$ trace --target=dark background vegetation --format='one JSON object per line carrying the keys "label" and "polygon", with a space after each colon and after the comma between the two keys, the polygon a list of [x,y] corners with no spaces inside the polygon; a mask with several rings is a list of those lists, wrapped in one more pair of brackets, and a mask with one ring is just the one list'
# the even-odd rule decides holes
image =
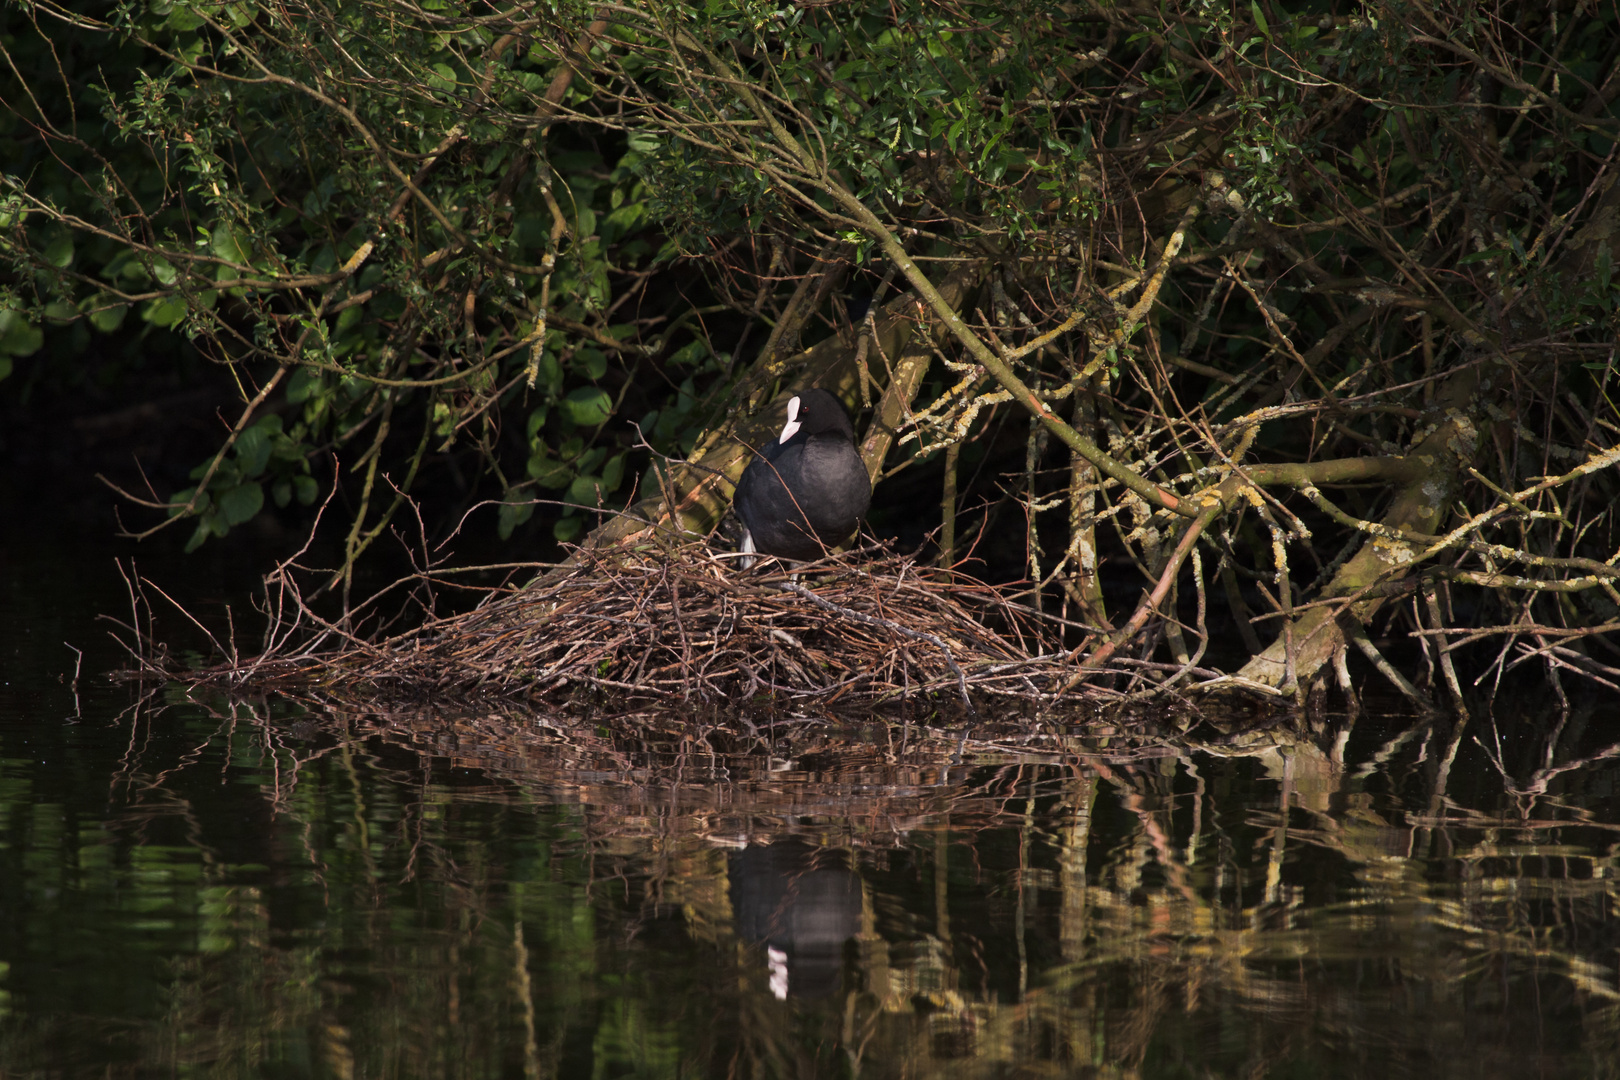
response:
{"label": "dark background vegetation", "polygon": [[1514,668],[1616,688],[1615,410],[1620,14],[1614,2],[1480,5],[963,3],[423,5],[398,3],[12,3],[0,15],[5,67],[0,114],[0,455],[14,515],[188,548],[245,543],[261,563],[296,548],[324,504],[319,550],[345,597],[357,565],[455,535],[456,558],[499,563],[555,557],[621,507],[701,533],[716,526],[730,489],[702,471],[653,467],[688,455],[734,476],[778,394],[817,380],[890,426],[871,525],[877,533],[1003,579],[1029,579],[1032,604],[1099,629],[1096,647],[1189,665],[1224,640],[1244,681],[1290,694],[1415,629],[1429,649],[1404,655],[1405,681],[1460,684]]}

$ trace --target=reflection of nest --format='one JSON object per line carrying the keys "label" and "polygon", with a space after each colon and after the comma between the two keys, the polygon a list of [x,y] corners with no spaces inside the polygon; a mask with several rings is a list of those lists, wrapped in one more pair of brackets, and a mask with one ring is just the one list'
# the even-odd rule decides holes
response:
{"label": "reflection of nest", "polygon": [[345,687],[414,697],[448,695],[547,696],[580,686],[638,695],[709,700],[788,696],[873,703],[916,695],[1011,695],[1032,700],[1057,691],[1072,672],[1061,652],[1042,656],[1031,620],[995,589],[963,578],[934,579],[907,558],[889,555],[868,561],[833,560],[808,566],[798,578],[779,570],[740,572],[723,565],[698,544],[670,550],[626,547],[578,551],[572,565],[526,588],[496,592],[469,613],[437,620],[387,641],[358,642],[330,652],[245,660],[203,675],[268,686],[315,682],[335,692]]}
{"label": "reflection of nest", "polygon": [[[574,709],[516,703],[452,706],[439,703],[336,703],[319,692],[277,696],[264,703],[202,693],[187,696],[188,703],[206,709],[219,725],[253,724],[266,745],[290,736],[284,764],[264,790],[276,807],[292,808],[302,777],[335,750],[361,739],[373,767],[389,769],[394,782],[409,783],[434,761],[456,772],[457,797],[504,800],[519,791],[525,801],[581,807],[589,836],[619,840],[683,837],[723,847],[795,837],[819,844],[887,849],[942,812],[957,832],[1025,824],[1023,798],[1031,794],[1027,770],[1038,765],[1067,769],[1082,759],[1111,769],[1159,763],[1167,752],[1150,716],[1122,714],[1113,721],[1092,716],[1076,734],[1077,709],[1044,721],[1016,707],[970,721],[951,708],[897,709],[908,721],[891,723],[868,710],[689,708]],[[1051,775],[1035,794],[1046,797],[1066,782]],[[176,769],[165,761],[145,775],[169,776]],[[137,704],[135,724],[152,724]]]}

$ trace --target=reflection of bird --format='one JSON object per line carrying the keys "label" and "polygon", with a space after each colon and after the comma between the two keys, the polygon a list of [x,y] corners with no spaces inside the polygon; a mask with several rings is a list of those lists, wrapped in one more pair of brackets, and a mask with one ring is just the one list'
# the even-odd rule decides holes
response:
{"label": "reflection of bird", "polygon": [[[747,467],[736,487],[734,506],[746,527],[741,550],[801,561],[817,558],[829,547],[847,540],[871,502],[871,485],[864,463],[854,447],[854,428],[842,403],[826,390],[811,388],[788,401],[788,419],[781,432]],[[753,560],[743,559],[745,569]]]}
{"label": "reflection of bird", "polygon": [[730,890],[739,936],[749,942],[766,944],[771,991],[777,998],[822,998],[838,989],[845,943],[861,931],[862,899],[860,878],[833,853],[790,839],[765,846],[751,846],[733,855],[730,870]]}

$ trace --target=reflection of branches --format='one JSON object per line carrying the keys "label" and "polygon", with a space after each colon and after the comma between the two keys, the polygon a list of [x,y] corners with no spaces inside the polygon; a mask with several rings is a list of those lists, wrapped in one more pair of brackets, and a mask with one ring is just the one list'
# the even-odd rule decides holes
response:
{"label": "reflection of branches", "polygon": [[1558,765],[1552,765],[1551,760],[1555,747],[1549,744],[1546,757],[1547,764],[1535,770],[1521,783],[1514,779],[1504,761],[1500,739],[1493,717],[1492,724],[1496,738],[1493,746],[1488,746],[1476,735],[1473,740],[1484,752],[1501,777],[1506,788],[1512,795],[1532,797],[1529,806],[1533,806],[1535,798],[1547,794],[1552,781],[1561,775],[1582,770],[1600,762],[1620,756],[1620,743],[1616,743],[1592,754],[1576,758]]}
{"label": "reflection of branches", "polygon": [[[931,710],[904,726],[872,725],[869,712],[633,709],[595,699],[578,709],[333,706],[312,690],[299,702],[243,703],[196,693],[167,712],[214,722],[201,746],[173,722],[164,762],[136,754],[128,779],[143,795],[126,820],[142,827],[161,815],[180,815],[201,844],[210,825],[186,803],[187,780],[220,760],[305,836],[311,876],[331,908],[314,940],[366,949],[367,972],[413,971],[415,979],[380,978],[376,1007],[481,1023],[479,1007],[510,1019],[532,999],[534,1031],[508,1026],[505,1045],[545,1064],[560,1045],[558,1009],[579,1022],[574,989],[604,963],[667,961],[651,923],[678,916],[701,948],[691,979],[713,998],[727,1048],[791,1063],[795,1042],[748,951],[737,949],[726,854],[741,846],[798,837],[865,875],[861,932],[846,954],[841,1000],[796,1014],[879,1076],[889,1064],[955,1057],[964,1073],[1041,1060],[1130,1063],[1193,1016],[1197,1027],[1238,1016],[1263,1054],[1283,1054],[1299,1030],[1355,1042],[1364,1053],[1432,1045],[1436,1034],[1417,1019],[1392,1025],[1381,996],[1428,986],[1444,1009],[1477,978],[1476,957],[1506,981],[1530,969],[1606,1002],[1615,1000],[1606,915],[1615,884],[1604,874],[1615,826],[1599,797],[1561,803],[1556,791],[1583,772],[1598,790],[1620,755],[1613,747],[1544,769],[1529,786],[1451,785],[1479,795],[1465,805],[1439,774],[1407,797],[1401,769],[1424,758],[1411,741],[1385,746],[1351,774],[1315,745],[1284,730],[1208,738],[1145,733],[1146,717],[1080,726],[1070,717],[983,716],[955,768],[958,738]],[[288,970],[306,938],[264,934],[265,904],[244,893],[229,897],[237,946],[185,962],[168,1024],[200,1024],[202,1001],[229,1001],[238,963],[263,964],[273,1000],[302,1017]],[[384,919],[339,917],[398,906],[428,917],[402,948]],[[1560,812],[1515,816],[1495,803],[1531,788]],[[561,823],[540,861],[512,853],[532,850],[536,807]],[[241,1036],[240,1021],[215,1009],[207,1047]],[[546,937],[578,922],[593,928],[583,945]],[[1009,958],[1020,944],[1029,970],[1014,992]],[[486,805],[504,822],[489,833],[468,823]],[[699,1055],[714,1035],[707,1028],[679,1045]]]}

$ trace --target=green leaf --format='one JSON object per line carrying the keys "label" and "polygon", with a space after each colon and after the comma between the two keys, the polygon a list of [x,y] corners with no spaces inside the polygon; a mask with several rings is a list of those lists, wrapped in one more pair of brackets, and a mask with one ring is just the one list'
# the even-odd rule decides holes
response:
{"label": "green leaf", "polygon": [[1497,258],[1508,253],[1508,248],[1495,248],[1464,255],[1457,260],[1455,265],[1460,266],[1472,264]]}
{"label": "green leaf", "polygon": [[[168,509],[168,517],[173,518],[180,515],[194,494],[196,489],[192,487],[174,493],[169,500]],[[199,499],[194,511],[199,514],[208,509],[212,501],[206,492]]]}
{"label": "green leaf", "polygon": [[60,268],[66,268],[72,263],[74,255],[74,244],[71,236],[64,236],[58,238],[47,246],[43,253],[46,260],[50,265]]}
{"label": "green leaf", "polygon": [[194,30],[203,25],[204,19],[202,15],[187,8],[177,8],[172,10],[166,22],[166,26],[171,30],[183,32]]}
{"label": "green leaf", "polygon": [[289,380],[286,396],[289,403],[297,404],[305,401],[321,387],[321,372],[309,367],[298,367]]}
{"label": "green leaf", "polygon": [[292,486],[289,480],[279,480],[274,483],[271,489],[273,501],[278,508],[284,508],[289,505],[292,495]]}
{"label": "green leaf", "polygon": [[545,425],[549,410],[546,405],[541,405],[530,412],[526,422],[526,438],[532,442],[538,433]]}
{"label": "green leaf", "polygon": [[585,523],[581,518],[573,516],[566,516],[557,520],[553,526],[553,537],[560,542],[568,542],[576,538],[583,532]]}
{"label": "green leaf", "polygon": [[131,284],[144,284],[151,280],[151,276],[134,251],[123,250],[106,263],[101,272],[101,276],[106,280],[116,282],[121,280]]}
{"label": "green leaf", "polygon": [[441,62],[431,65],[434,76],[430,76],[429,81],[435,89],[448,90],[454,89],[458,82],[457,73],[452,67]]}
{"label": "green leaf", "polygon": [[127,313],[129,305],[114,300],[110,294],[98,293],[83,305],[89,321],[95,329],[104,333],[110,333],[117,330],[122,324]]}
{"label": "green leaf", "polygon": [[568,485],[574,474],[574,470],[567,464],[547,455],[543,450],[532,455],[527,464],[527,473],[541,486],[551,489],[557,489]]}
{"label": "green leaf", "polygon": [[143,321],[162,328],[173,328],[183,320],[187,312],[185,300],[179,295],[155,298],[147,303],[142,312]]}
{"label": "green leaf", "polygon": [[555,393],[559,390],[562,380],[562,372],[555,355],[548,349],[543,352],[538,368],[538,384],[544,386],[548,392]]}
{"label": "green leaf", "polygon": [[292,480],[295,496],[300,504],[307,506],[314,503],[319,493],[318,483],[310,476],[301,475],[296,477]]}
{"label": "green leaf", "polygon": [[593,509],[599,506],[602,500],[604,485],[602,479],[594,476],[578,476],[572,482],[565,497],[569,503],[586,508]]}
{"label": "green leaf", "polygon": [[[606,240],[615,240],[632,231],[645,215],[647,205],[640,201],[619,207],[607,215],[602,222],[602,232]],[[615,195],[620,194],[615,190]]]}
{"label": "green leaf", "polygon": [[251,519],[262,509],[264,498],[262,486],[258,482],[250,481],[228,489],[219,496],[218,505],[227,524],[231,526],[239,525]]}
{"label": "green leaf", "polygon": [[604,491],[608,493],[615,492],[623,481],[625,453],[620,453],[607,461],[602,472],[602,482]]}
{"label": "green leaf", "polygon": [[14,362],[9,356],[0,356],[0,380],[3,380],[12,373]]}
{"label": "green leaf", "polygon": [[261,474],[268,462],[271,450],[270,433],[258,423],[243,431],[238,437],[234,450],[243,475],[247,477],[255,477]]}
{"label": "green leaf", "polygon": [[0,353],[12,356],[28,356],[39,350],[43,344],[43,330],[31,325],[23,313],[14,309],[0,309]]}
{"label": "green leaf", "polygon": [[607,357],[599,350],[593,348],[585,347],[575,351],[573,366],[583,377],[594,381],[601,378],[606,372],[608,365]]}
{"label": "green leaf", "polygon": [[710,356],[710,349],[708,343],[700,338],[684,345],[669,357],[668,363],[672,365],[694,366],[700,364]]}
{"label": "green leaf", "polygon": [[605,390],[594,387],[580,387],[570,392],[560,405],[566,417],[580,427],[593,427],[601,425],[612,415],[612,400]]}
{"label": "green leaf", "polygon": [[1271,36],[1268,23],[1262,10],[1258,0],[1251,0],[1251,11],[1257,27],[1262,35],[1269,40]]}
{"label": "green leaf", "polygon": [[209,522],[205,520],[200,520],[184,548],[184,552],[188,554],[198,549],[208,538],[211,533]]}
{"label": "green leaf", "polygon": [[513,531],[532,516],[534,508],[533,502],[505,502],[500,505],[498,513],[498,533],[501,539],[509,539]]}
{"label": "green leaf", "polygon": [[222,224],[215,228],[211,237],[212,252],[218,257],[231,262],[245,264],[250,262],[250,247],[245,237],[239,234],[228,225]]}
{"label": "green leaf", "polygon": [[[235,461],[227,459],[220,462],[214,472],[213,483],[216,488],[223,488],[233,486],[241,481],[241,474],[238,466]],[[198,464],[190,473],[190,477],[195,480],[200,480],[208,473],[212,463],[211,459]]]}
{"label": "green leaf", "polygon": [[185,548],[187,553],[194,551],[210,536],[223,537],[228,534],[230,527],[223,518],[217,507],[200,516],[197,527]]}

